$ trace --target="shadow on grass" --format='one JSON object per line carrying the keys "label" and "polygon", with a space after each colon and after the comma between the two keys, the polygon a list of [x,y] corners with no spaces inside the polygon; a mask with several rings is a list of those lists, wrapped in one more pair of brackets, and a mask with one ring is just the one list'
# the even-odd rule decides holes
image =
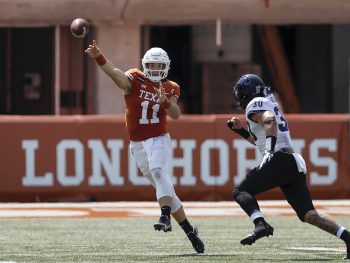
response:
{"label": "shadow on grass", "polygon": [[163,258],[183,257],[205,257],[203,258],[210,257],[237,257],[237,255],[233,254],[217,254],[199,253],[194,252],[192,253],[178,254],[170,255],[160,256]]}
{"label": "shadow on grass", "polygon": [[291,259],[293,258],[285,259],[280,259],[272,258],[274,259],[268,258],[256,258],[258,259],[254,259],[254,261],[258,261],[275,262],[325,262],[336,261],[340,262],[338,261],[342,259],[343,258],[325,259],[315,259],[303,258]]}
{"label": "shadow on grass", "polygon": [[[290,259],[283,258],[279,259],[273,258],[268,258],[264,257],[266,258],[254,258],[254,262],[261,262],[259,261],[268,262],[325,262],[338,261],[342,259],[342,257],[329,259],[329,258],[325,259],[325,258],[320,259],[300,258],[288,258]],[[241,257],[241,255],[229,254],[206,254],[208,253],[199,254],[194,252],[192,253],[178,254],[168,255],[164,255],[160,257],[165,259],[170,258],[192,257],[211,258],[215,258],[228,257],[233,259],[236,258],[236,259]]]}

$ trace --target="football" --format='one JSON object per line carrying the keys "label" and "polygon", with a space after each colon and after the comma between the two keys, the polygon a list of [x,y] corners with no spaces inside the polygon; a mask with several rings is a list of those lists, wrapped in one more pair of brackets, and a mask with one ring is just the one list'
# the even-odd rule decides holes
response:
{"label": "football", "polygon": [[89,30],[89,24],[85,19],[81,18],[76,18],[78,19],[73,20],[70,26],[70,30],[73,36],[81,38],[85,37],[88,34]]}

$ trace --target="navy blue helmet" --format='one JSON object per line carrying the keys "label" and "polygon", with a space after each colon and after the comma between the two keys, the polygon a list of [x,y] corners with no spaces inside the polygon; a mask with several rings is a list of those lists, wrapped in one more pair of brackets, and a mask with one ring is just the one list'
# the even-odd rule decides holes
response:
{"label": "navy blue helmet", "polygon": [[233,93],[236,103],[240,108],[245,109],[248,104],[253,98],[258,97],[264,97],[266,96],[265,85],[261,78],[259,76],[252,74],[246,74],[241,77],[234,86]]}

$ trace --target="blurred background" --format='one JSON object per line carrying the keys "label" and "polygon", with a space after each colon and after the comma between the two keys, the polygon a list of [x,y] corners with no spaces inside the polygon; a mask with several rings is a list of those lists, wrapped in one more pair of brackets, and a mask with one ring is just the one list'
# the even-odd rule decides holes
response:
{"label": "blurred background", "polygon": [[[226,128],[226,121],[232,113],[241,113],[234,108],[232,93],[233,85],[242,74],[253,73],[261,75],[266,85],[271,86],[289,122],[295,150],[303,155],[309,168],[308,182],[316,198],[350,198],[350,1],[346,0],[175,0],[0,0],[0,144],[3,148],[0,152],[0,201],[115,200],[154,200],[154,190],[139,173],[129,152],[124,120],[124,98],[121,91],[84,52],[94,38],[105,56],[120,69],[141,68],[141,58],[149,48],[157,46],[166,50],[171,60],[169,79],[176,81],[181,87],[180,104],[183,114],[179,121],[169,123],[173,142],[173,155],[170,176],[183,200],[231,200],[232,186],[241,180],[247,171],[259,163],[261,157],[250,145]],[[84,38],[75,38],[70,32],[70,23],[78,16],[90,21],[90,33]],[[264,197],[276,199],[281,197],[280,193],[272,192]]]}
{"label": "blurred background", "polygon": [[[305,0],[287,1],[265,0],[208,0],[194,1],[179,0],[175,1],[165,0],[53,0],[0,0],[0,114],[40,115],[55,114],[116,114],[125,112],[123,98],[113,84],[83,52],[94,38],[107,57],[122,70],[141,66],[141,57],[150,47],[159,46],[167,51],[171,60],[170,78],[179,83],[182,88],[181,104],[184,114],[228,113],[233,111],[231,92],[233,84],[242,73],[253,72],[261,75],[267,84],[275,90],[286,113],[348,113],[350,107],[349,83],[350,61],[350,2],[345,0]],[[84,39],[74,38],[69,31],[70,22],[77,17],[83,17],[91,22],[90,34]]]}

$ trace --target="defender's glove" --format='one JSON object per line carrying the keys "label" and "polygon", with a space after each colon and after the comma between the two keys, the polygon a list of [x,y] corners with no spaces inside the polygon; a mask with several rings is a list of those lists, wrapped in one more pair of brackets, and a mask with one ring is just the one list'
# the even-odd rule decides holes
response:
{"label": "defender's glove", "polygon": [[259,166],[259,170],[260,169],[267,163],[271,160],[274,154],[274,152],[271,152],[265,151],[262,161]]}
{"label": "defender's glove", "polygon": [[259,165],[259,169],[260,169],[270,161],[273,157],[276,143],[277,139],[277,137],[268,135],[270,136],[266,136],[266,142],[265,151],[261,164]]}
{"label": "defender's glove", "polygon": [[234,129],[233,127],[233,123],[231,121],[227,121],[227,125],[229,129],[238,134],[245,139],[249,138],[250,136],[250,135],[249,131],[242,127],[241,129]]}

